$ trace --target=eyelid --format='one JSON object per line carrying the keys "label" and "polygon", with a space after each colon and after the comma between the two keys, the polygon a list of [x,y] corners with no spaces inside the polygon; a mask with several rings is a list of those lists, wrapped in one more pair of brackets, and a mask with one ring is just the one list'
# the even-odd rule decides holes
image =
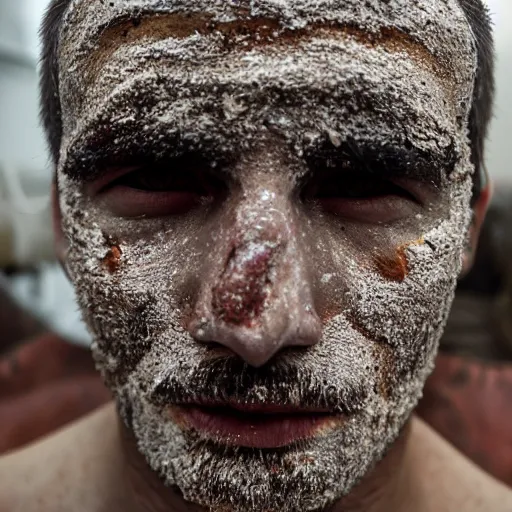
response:
{"label": "eyelid", "polygon": [[147,192],[130,187],[125,187],[121,185],[105,189],[105,193],[98,196],[98,204],[115,216],[125,218],[147,218],[179,215],[187,213],[192,210],[200,204],[200,198],[195,194],[191,192]]}
{"label": "eyelid", "polygon": [[[334,171],[336,182],[330,184],[329,180],[333,175],[326,175],[325,171],[317,174],[302,188],[301,197],[303,201],[318,205],[324,212],[356,222],[372,224],[389,224],[412,216],[423,211],[426,206],[434,200],[434,186],[428,186],[423,182],[408,178],[387,179],[377,174],[372,175],[365,171],[344,173]],[[364,184],[361,196],[353,196],[349,193],[354,185],[358,187],[361,183],[369,185],[366,196]],[[374,180],[373,186],[366,180]],[[325,180],[322,187],[322,173]]]}
{"label": "eyelid", "polygon": [[92,182],[85,185],[85,191],[87,195],[92,197],[97,195],[101,193],[102,191],[121,177],[130,173],[136,171],[143,166],[129,166],[127,167],[117,167],[109,168],[104,171],[101,176]]}
{"label": "eyelid", "polygon": [[333,215],[354,221],[355,222],[374,224],[390,224],[413,215],[420,212],[420,206],[415,202],[396,196],[379,199],[371,198],[362,200],[358,199],[352,199],[340,200],[335,198],[331,199],[316,200],[322,204],[322,208]]}
{"label": "eyelid", "polygon": [[415,200],[418,204],[425,205],[433,200],[437,196],[440,191],[440,187],[436,183],[432,182],[420,181],[413,178],[402,177],[393,179],[393,183],[407,191]]}

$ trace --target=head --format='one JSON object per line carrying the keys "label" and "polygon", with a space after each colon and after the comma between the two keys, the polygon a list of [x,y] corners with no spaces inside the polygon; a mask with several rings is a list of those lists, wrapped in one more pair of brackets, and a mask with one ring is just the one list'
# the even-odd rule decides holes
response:
{"label": "head", "polygon": [[190,501],[222,510],[318,510],[347,494],[392,445],[414,409],[433,363],[459,275],[476,236],[489,196],[482,184],[483,146],[492,98],[492,45],[487,12],[479,0],[373,1],[318,2],[261,0],[256,2],[55,0],[45,20],[42,83],[43,116],[56,168],[56,229],[63,260],[94,338],[93,350],[99,368],[115,396],[122,417],[152,469]]}

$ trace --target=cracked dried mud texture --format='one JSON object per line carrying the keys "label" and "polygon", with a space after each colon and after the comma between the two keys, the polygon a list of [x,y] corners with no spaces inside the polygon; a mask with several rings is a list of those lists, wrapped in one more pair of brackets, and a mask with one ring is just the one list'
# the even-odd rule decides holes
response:
{"label": "cracked dried mud texture", "polygon": [[[85,315],[96,340],[93,348],[98,364],[117,397],[119,405],[150,465],[189,499],[217,510],[257,511],[276,510],[303,512],[322,509],[346,493],[386,450],[413,409],[433,363],[437,343],[451,303],[470,217],[471,166],[467,136],[467,121],[475,68],[475,51],[470,29],[455,0],[325,1],[262,1],[228,3],[209,1],[78,1],[71,3],[60,38],[60,85],[64,133],[59,164],[61,202],[70,249],[67,263]],[[80,175],[95,176],[98,163],[107,153],[113,162],[142,147],[165,158],[194,147],[220,163],[258,146],[266,129],[286,142],[292,182],[304,174],[303,156],[328,139],[335,147],[350,137],[358,142],[412,147],[443,158],[450,151],[456,163],[441,185],[446,208],[433,208],[417,221],[393,229],[367,229],[364,243],[354,234],[366,228],[350,225],[341,234],[337,225],[311,213],[316,229],[305,229],[314,266],[333,277],[317,282],[318,291],[326,305],[318,315],[325,319],[321,342],[306,351],[286,352],[262,371],[211,357],[208,347],[195,342],[183,326],[188,289],[193,289],[206,267],[225,262],[226,251],[217,247],[230,229],[215,212],[206,209],[180,222],[175,219],[143,220],[114,219],[85,197],[76,179]],[[220,448],[183,431],[165,416],[151,393],[161,385],[186,395],[187,385],[199,396],[235,397],[248,401],[282,400],[292,403],[327,403],[342,411],[349,402],[352,415],[343,428],[330,431],[311,442],[274,453]],[[398,270],[388,279],[372,267],[373,246],[385,241],[388,252],[422,236],[426,242],[399,250]],[[123,265],[112,275],[102,263],[105,253],[104,232],[120,237]],[[269,170],[254,168],[262,183],[280,170],[277,164]],[[339,307],[323,315],[330,303]],[[230,383],[223,376],[223,369],[229,371]],[[268,162],[276,161],[268,149]]]}

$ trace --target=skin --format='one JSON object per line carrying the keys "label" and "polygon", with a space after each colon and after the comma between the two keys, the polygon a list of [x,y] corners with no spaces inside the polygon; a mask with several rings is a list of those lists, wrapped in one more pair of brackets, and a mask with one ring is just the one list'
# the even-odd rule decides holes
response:
{"label": "skin", "polygon": [[[426,511],[434,504],[428,492],[410,484],[408,468],[421,481],[419,452],[407,448],[410,439],[434,448],[440,441],[419,428],[405,428],[431,368],[469,238],[472,164],[466,135],[475,60],[471,34],[460,8],[452,1],[417,5],[368,3],[364,20],[357,1],[337,6],[260,2],[250,11],[198,2],[189,17],[177,1],[156,18],[154,1],[142,2],[148,14],[140,19],[130,3],[119,6],[93,2],[73,2],[60,38],[60,80],[64,135],[58,165],[59,226],[67,248],[64,260],[95,341],[93,351],[123,420],[122,435],[112,437],[112,461],[124,454],[135,466],[139,481],[115,480],[103,503],[122,503],[114,491],[138,486],[143,502],[133,499],[134,510],[200,510],[226,511],[387,510],[422,502]],[[277,449],[237,448],[236,440],[204,435],[191,426],[184,405],[199,402],[288,407],[308,411],[326,410],[332,416],[306,438]],[[414,37],[401,36],[405,26]]]}

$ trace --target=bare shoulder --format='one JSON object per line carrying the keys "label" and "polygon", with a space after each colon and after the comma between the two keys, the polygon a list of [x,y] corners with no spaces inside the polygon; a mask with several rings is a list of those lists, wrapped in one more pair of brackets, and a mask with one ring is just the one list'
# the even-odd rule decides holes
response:
{"label": "bare shoulder", "polygon": [[409,448],[409,463],[420,468],[421,478],[417,479],[416,485],[420,488],[419,492],[426,498],[425,502],[429,504],[427,508],[428,512],[432,511],[441,512],[456,510],[467,512],[512,512],[512,490],[483,471],[440,436],[421,420],[415,418],[412,423],[412,429],[411,442]]}
{"label": "bare shoulder", "polygon": [[116,414],[113,405],[110,404],[44,439],[25,448],[0,458],[0,512],[79,512],[100,509],[91,502],[91,495],[98,496],[98,483],[105,475],[104,464],[97,464],[100,458],[105,461],[105,451],[109,449],[117,434]]}

